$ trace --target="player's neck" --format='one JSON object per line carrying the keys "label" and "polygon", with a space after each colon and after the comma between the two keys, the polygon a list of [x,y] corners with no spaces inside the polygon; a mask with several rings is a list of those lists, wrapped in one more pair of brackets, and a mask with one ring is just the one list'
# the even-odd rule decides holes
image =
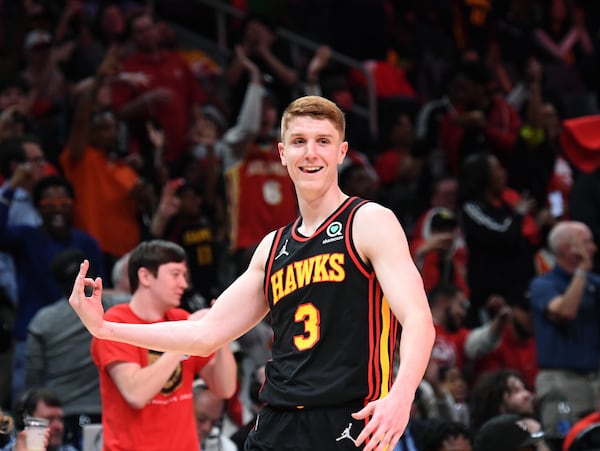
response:
{"label": "player's neck", "polygon": [[329,192],[322,196],[318,196],[311,198],[307,198],[299,199],[299,207],[302,218],[302,223],[299,228],[299,232],[306,236],[311,236],[322,223],[349,197],[338,189]]}

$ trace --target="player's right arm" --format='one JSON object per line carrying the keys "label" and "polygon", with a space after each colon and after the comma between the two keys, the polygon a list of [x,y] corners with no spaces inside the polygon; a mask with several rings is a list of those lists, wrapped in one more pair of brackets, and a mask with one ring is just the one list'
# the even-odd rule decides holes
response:
{"label": "player's right arm", "polygon": [[[208,355],[222,346],[239,337],[256,325],[268,312],[269,307],[263,291],[265,267],[274,234],[274,231],[264,238],[257,248],[247,270],[222,293],[205,317],[198,321],[176,321],[148,324],[130,324],[109,322],[103,319],[103,310],[101,304],[101,294],[102,284],[100,279],[85,278],[89,264],[86,260],[82,265],[69,300],[72,306],[90,333],[100,339],[108,339],[165,352],[175,352],[192,355]],[[84,286],[95,287],[92,297],[85,297]]]}

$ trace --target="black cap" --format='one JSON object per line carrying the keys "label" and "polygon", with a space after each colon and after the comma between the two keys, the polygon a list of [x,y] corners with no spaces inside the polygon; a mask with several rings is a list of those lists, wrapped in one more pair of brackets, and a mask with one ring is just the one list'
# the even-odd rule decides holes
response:
{"label": "black cap", "polygon": [[545,437],[542,431],[533,433],[529,432],[525,423],[521,416],[514,414],[503,414],[492,418],[482,425],[475,437],[475,442],[473,447],[473,451],[516,451],[520,448],[530,446],[540,441]]}
{"label": "black cap", "polygon": [[441,207],[434,210],[430,222],[430,230],[436,232],[447,231],[451,231],[455,229],[457,225],[457,219],[454,213],[450,210],[446,208]]}

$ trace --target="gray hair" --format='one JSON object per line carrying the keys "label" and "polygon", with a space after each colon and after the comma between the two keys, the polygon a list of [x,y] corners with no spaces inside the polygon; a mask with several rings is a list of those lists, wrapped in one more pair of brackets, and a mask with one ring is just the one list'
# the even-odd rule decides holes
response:
{"label": "gray hair", "polygon": [[562,244],[568,242],[574,231],[578,229],[587,229],[587,227],[584,223],[577,221],[560,221],[553,227],[548,236],[548,245],[551,251],[556,255],[559,251]]}
{"label": "gray hair", "polygon": [[113,266],[111,274],[111,280],[114,287],[118,286],[125,277],[129,277],[126,268],[130,253],[126,253],[117,260]]}

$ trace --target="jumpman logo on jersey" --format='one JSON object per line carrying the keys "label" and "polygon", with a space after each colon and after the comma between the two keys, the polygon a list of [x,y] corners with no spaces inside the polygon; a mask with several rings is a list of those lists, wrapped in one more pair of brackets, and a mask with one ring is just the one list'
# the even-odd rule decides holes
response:
{"label": "jumpman logo on jersey", "polygon": [[339,440],[347,439],[351,440],[354,445],[357,445],[356,440],[351,436],[350,431],[353,423],[349,423],[348,425],[341,434],[337,439],[336,437],[336,441],[341,441]]}
{"label": "jumpman logo on jersey", "polygon": [[289,256],[290,255],[286,248],[287,248],[288,241],[286,238],[286,240],[275,259],[276,260],[282,256],[285,255],[285,256]]}

